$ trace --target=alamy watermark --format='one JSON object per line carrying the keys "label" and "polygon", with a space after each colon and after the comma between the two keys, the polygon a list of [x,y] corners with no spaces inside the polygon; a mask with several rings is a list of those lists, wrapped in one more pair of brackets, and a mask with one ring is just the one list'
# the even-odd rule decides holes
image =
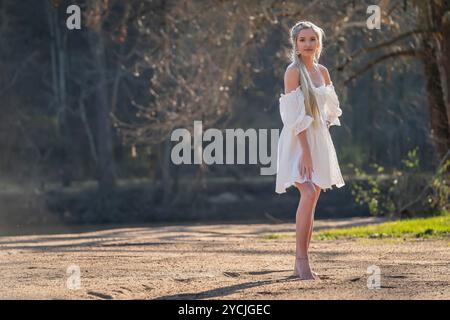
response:
{"label": "alamy watermark", "polygon": [[367,268],[367,274],[369,274],[370,275],[367,280],[367,288],[372,289],[380,289],[381,287],[381,268],[375,265],[372,265]]}
{"label": "alamy watermark", "polygon": [[80,30],[81,28],[81,10],[79,6],[77,5],[71,5],[67,7],[66,13],[71,15],[67,18],[66,23],[66,25],[69,30],[71,30],[75,29]]}
{"label": "alamy watermark", "polygon": [[[276,174],[277,164],[277,149],[279,137],[279,129],[270,129],[270,155],[268,149],[269,142],[268,129],[255,129],[251,128],[244,131],[243,129],[225,129],[225,137],[220,129],[210,128],[203,133],[203,126],[202,121],[194,121],[193,139],[190,131],[185,128],[179,128],[174,130],[171,135],[171,141],[179,142],[172,148],[171,155],[171,162],[177,165],[184,164],[192,164],[192,152],[193,154],[193,164],[200,164],[204,163],[208,165],[215,164],[258,164],[258,158],[260,164],[269,166],[260,168],[260,175],[272,175]],[[203,148],[204,141],[211,142]],[[237,154],[237,162],[235,162],[235,150]],[[246,154],[248,157],[248,162],[246,162]],[[225,140],[225,151],[224,148],[224,138]],[[227,152],[224,158],[224,151]]]}
{"label": "alamy watermark", "polygon": [[371,5],[367,7],[366,13],[371,15],[367,18],[366,22],[367,28],[371,30],[376,29],[381,29],[381,8],[377,5]]}
{"label": "alamy watermark", "polygon": [[[66,13],[71,15],[66,19],[66,25],[69,30],[77,29],[80,30],[81,28],[81,8],[77,5],[71,5],[67,7]],[[365,13],[370,14],[366,21],[367,28],[371,30],[376,29],[381,29],[381,10],[380,6],[376,5],[369,5]]]}
{"label": "alamy watermark", "polygon": [[67,267],[66,272],[69,276],[66,282],[66,285],[68,289],[72,290],[76,290],[81,288],[81,274],[80,267],[77,265],[71,265]]}
{"label": "alamy watermark", "polygon": [[[81,10],[79,6],[75,4],[71,4],[73,5],[69,5],[66,9],[66,13],[69,15],[66,20],[66,27],[70,30],[75,30],[73,29],[80,30],[81,28]],[[57,1],[52,1],[52,4],[54,8],[58,8],[61,2]]]}

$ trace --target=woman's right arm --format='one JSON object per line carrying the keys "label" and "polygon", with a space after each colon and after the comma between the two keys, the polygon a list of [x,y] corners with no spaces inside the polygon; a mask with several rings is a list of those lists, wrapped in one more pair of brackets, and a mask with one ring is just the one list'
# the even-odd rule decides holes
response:
{"label": "woman's right arm", "polygon": [[[302,150],[302,157],[299,164],[299,171],[301,176],[306,175],[310,180],[313,171],[312,162],[309,145],[307,141],[306,130],[302,130],[297,136]],[[299,85],[299,72],[297,68],[288,67],[285,73],[284,80],[285,90],[285,94],[286,94],[296,89]]]}
{"label": "woman's right arm", "polygon": [[298,136],[302,151],[302,156],[300,160],[299,169],[300,174],[301,176],[305,175],[311,180],[313,169],[311,154],[309,146],[306,135],[306,130],[305,130],[296,135]]}

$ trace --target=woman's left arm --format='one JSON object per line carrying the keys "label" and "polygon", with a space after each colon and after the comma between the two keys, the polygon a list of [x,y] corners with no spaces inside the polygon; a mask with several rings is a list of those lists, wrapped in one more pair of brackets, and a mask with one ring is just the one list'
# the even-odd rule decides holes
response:
{"label": "woman's left arm", "polygon": [[319,65],[322,74],[326,85],[330,91],[327,96],[327,119],[326,121],[328,129],[332,125],[336,125],[340,126],[339,117],[343,114],[339,104],[339,100],[337,96],[331,81],[330,75],[326,67],[322,65]]}

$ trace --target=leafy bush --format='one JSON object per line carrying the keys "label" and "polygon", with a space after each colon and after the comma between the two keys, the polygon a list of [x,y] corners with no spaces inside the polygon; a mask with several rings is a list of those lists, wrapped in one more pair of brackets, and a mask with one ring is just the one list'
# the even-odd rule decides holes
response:
{"label": "leafy bush", "polygon": [[395,170],[390,174],[386,174],[384,167],[374,163],[369,166],[374,172],[369,173],[357,167],[353,167],[357,180],[352,186],[352,194],[358,203],[367,205],[371,214],[376,216],[385,215],[410,215],[420,213],[446,214],[449,210],[449,201],[450,193],[448,168],[450,164],[450,159],[441,163],[435,175],[430,178],[429,176],[420,172],[420,163],[417,152],[417,148],[409,151],[404,159],[402,159],[402,166],[401,170]]}

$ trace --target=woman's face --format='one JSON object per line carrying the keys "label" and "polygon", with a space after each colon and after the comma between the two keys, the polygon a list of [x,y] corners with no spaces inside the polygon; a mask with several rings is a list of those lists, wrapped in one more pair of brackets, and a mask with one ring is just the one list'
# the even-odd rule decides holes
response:
{"label": "woman's face", "polygon": [[298,50],[302,56],[314,56],[314,55],[319,48],[319,40],[315,32],[310,28],[306,29],[304,29],[300,31],[297,37],[297,41],[296,45]]}

